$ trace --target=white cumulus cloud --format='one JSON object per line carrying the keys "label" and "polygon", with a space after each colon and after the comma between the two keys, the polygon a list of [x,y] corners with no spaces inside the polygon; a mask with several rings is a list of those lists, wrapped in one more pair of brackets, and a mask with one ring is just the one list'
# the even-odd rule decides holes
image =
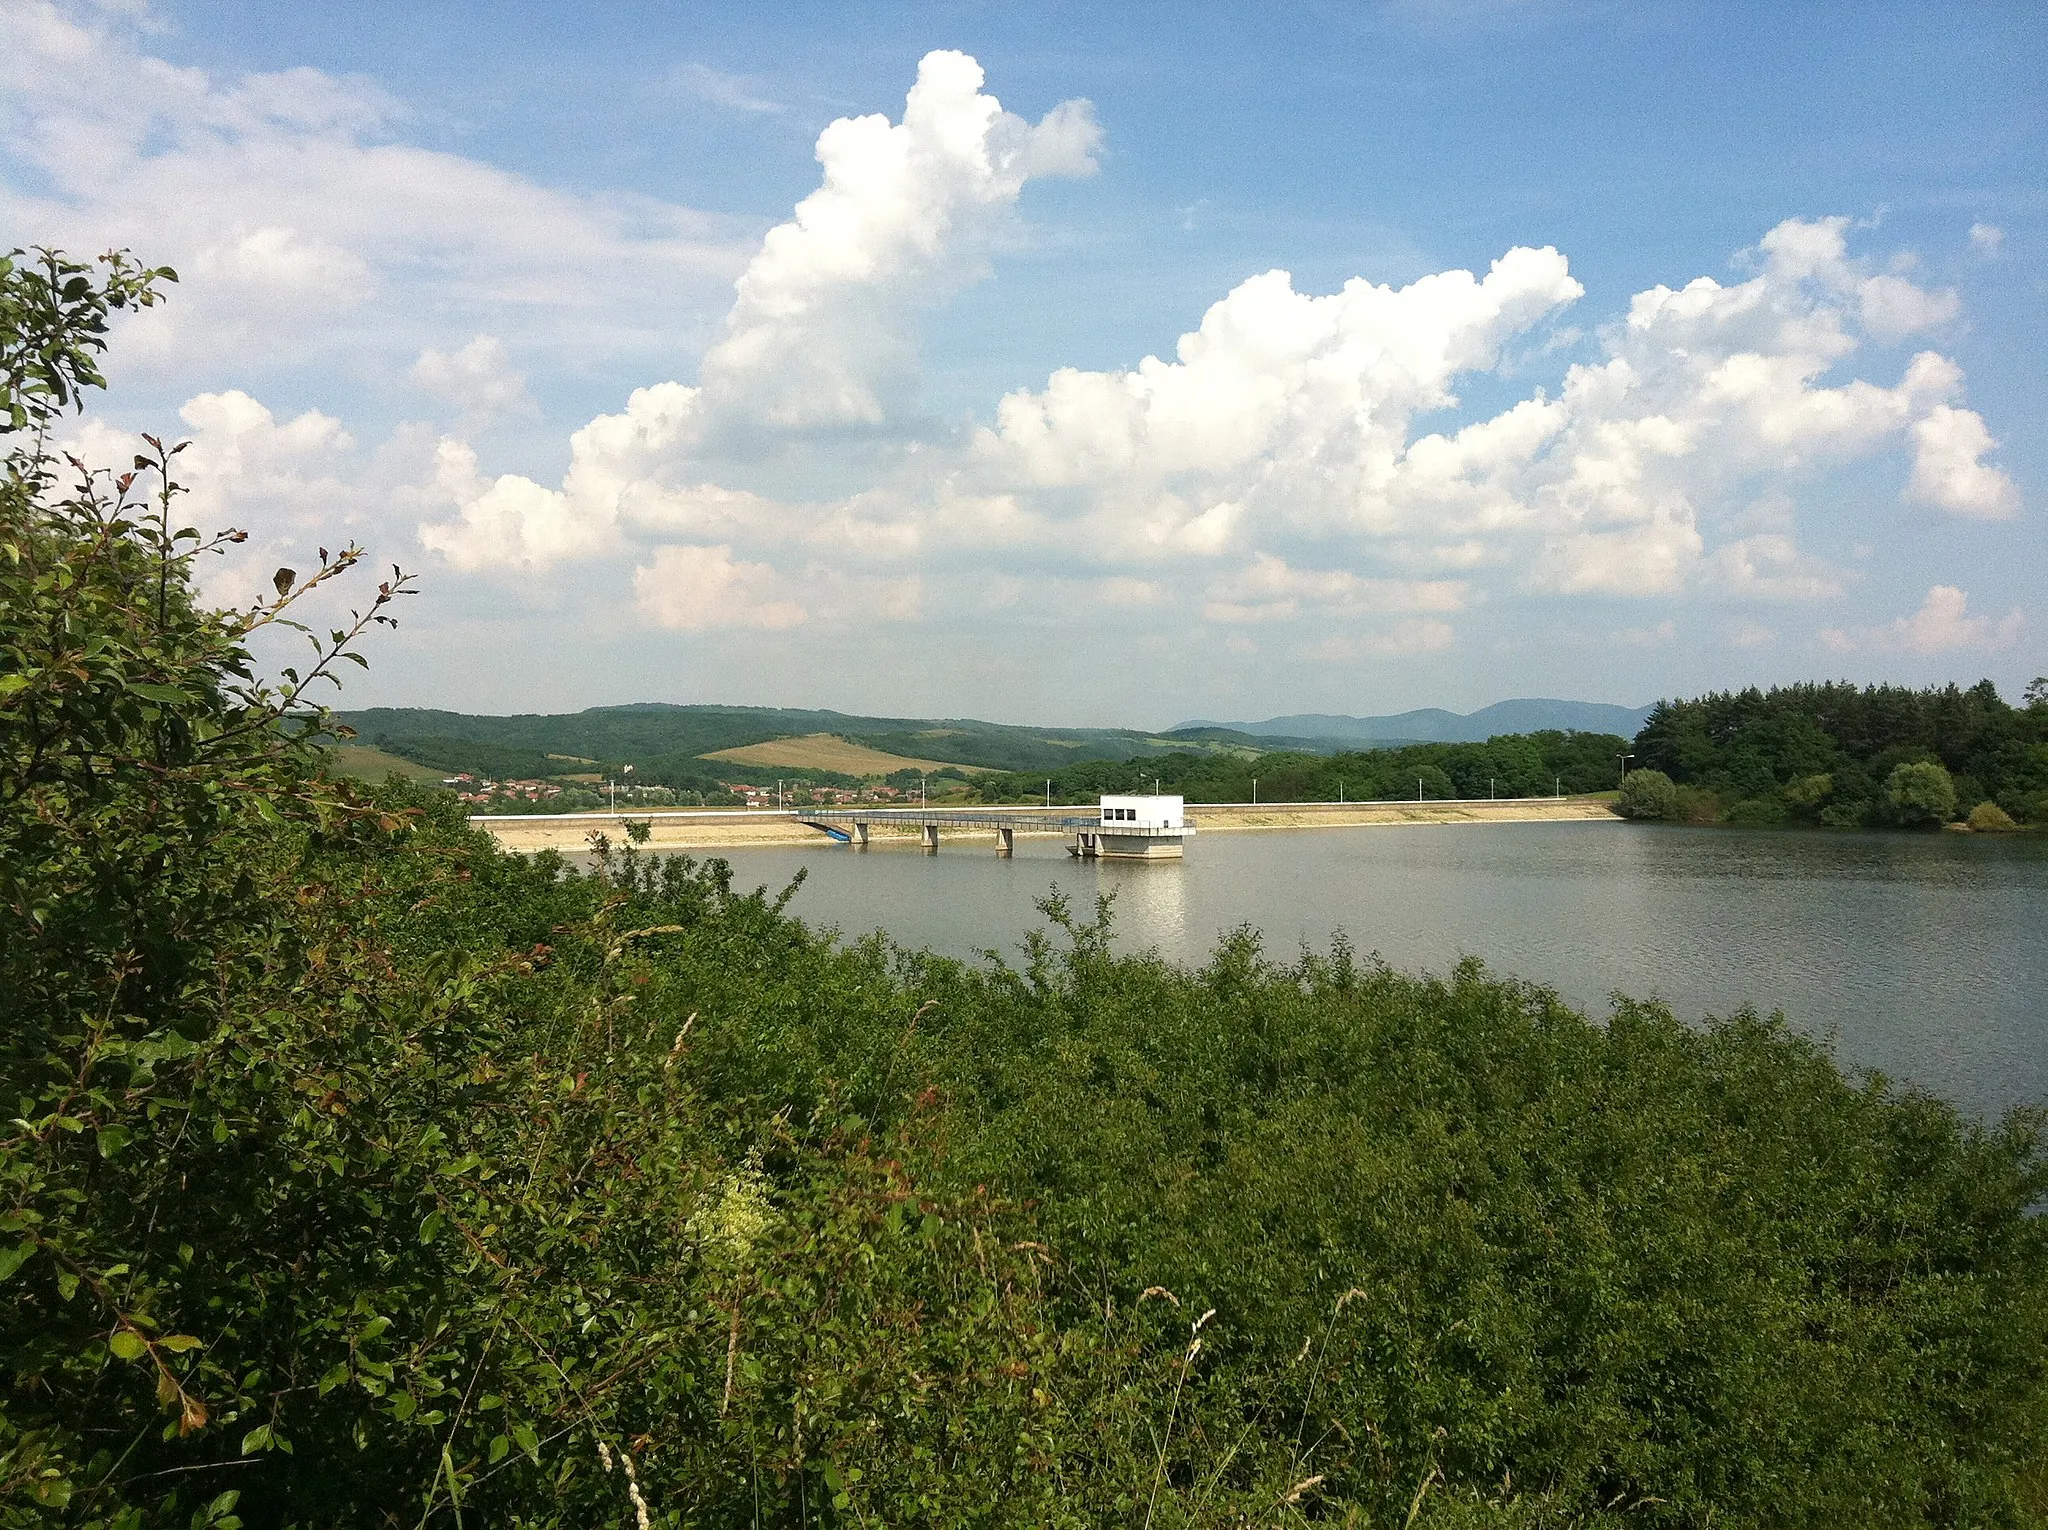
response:
{"label": "white cumulus cloud", "polygon": [[481,333],[453,352],[426,348],[409,369],[413,383],[469,420],[486,420],[503,415],[534,416],[540,412],[527,390],[525,374],[516,367],[502,338]]}
{"label": "white cumulus cloud", "polygon": [[770,565],[735,560],[730,546],[669,545],[656,549],[652,562],[635,571],[634,586],[640,608],[655,625],[671,630],[698,631],[732,627],[780,630],[803,624],[809,613],[789,595],[784,581]]}
{"label": "white cumulus cloud", "polygon": [[1945,405],[1937,405],[1911,428],[1916,451],[1907,497],[1971,519],[2006,520],[2018,513],[2017,487],[2002,470],[1984,463],[1981,458],[1998,446],[1978,413]]}
{"label": "white cumulus cloud", "polygon": [[521,480],[516,492],[501,479],[490,486],[503,513],[529,510],[552,527],[582,526],[583,536],[504,537],[501,513],[480,521],[460,499],[461,520],[424,531],[428,543],[469,566],[530,566],[542,542],[558,557],[603,551],[621,517],[663,518],[662,501],[700,481],[688,470],[706,457],[773,449],[777,439],[814,432],[877,431],[904,425],[915,408],[918,378],[915,326],[918,315],[982,272],[1026,182],[1034,177],[1091,173],[1100,135],[1087,102],[1070,100],[1035,125],[1002,110],[972,58],[942,50],[923,58],[899,123],[879,115],[835,120],[817,140],[823,183],[768,235],[738,280],[724,335],[705,356],[696,387],[670,382],[635,391],[623,415],[600,417],[572,438],[572,465],[559,491]]}
{"label": "white cumulus cloud", "polygon": [[1967,593],[1955,586],[1938,585],[1931,587],[1920,608],[1883,626],[1851,631],[1835,628],[1822,629],[1822,642],[1834,651],[1846,653],[1860,649],[1906,652],[1921,655],[1937,655],[1970,648],[2001,650],[2015,645],[2025,628],[2024,614],[2015,607],[1996,623],[1987,616],[1969,614]]}

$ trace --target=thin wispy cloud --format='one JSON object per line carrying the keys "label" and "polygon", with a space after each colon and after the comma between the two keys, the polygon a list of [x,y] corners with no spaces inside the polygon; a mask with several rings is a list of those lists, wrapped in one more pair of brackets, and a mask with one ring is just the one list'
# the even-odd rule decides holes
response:
{"label": "thin wispy cloud", "polygon": [[765,115],[780,113],[787,109],[785,104],[770,98],[762,91],[763,82],[755,77],[726,73],[699,62],[689,62],[679,67],[673,75],[678,85],[692,96],[714,105],[741,113]]}

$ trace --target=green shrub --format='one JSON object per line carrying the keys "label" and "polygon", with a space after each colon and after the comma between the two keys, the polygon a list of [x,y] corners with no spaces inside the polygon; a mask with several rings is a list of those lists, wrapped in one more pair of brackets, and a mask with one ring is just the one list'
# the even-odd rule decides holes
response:
{"label": "green shrub", "polygon": [[1822,809],[1819,816],[1823,825],[1835,828],[1852,828],[1863,827],[1870,823],[1873,815],[1871,802],[1862,798],[1837,798]]}
{"label": "green shrub", "polygon": [[1890,772],[1885,784],[1885,802],[1892,821],[1908,827],[1937,827],[1955,818],[1957,802],[1956,790],[1949,772],[1937,762],[1914,761],[1899,764]]}
{"label": "green shrub", "polygon": [[1834,794],[1834,779],[1830,773],[1816,773],[1797,778],[1781,789],[1781,796],[1793,815],[1807,820],[1817,820]]}
{"label": "green shrub", "polygon": [[1719,795],[1713,791],[1693,786],[1680,784],[1675,789],[1675,799],[1670,817],[1677,821],[1691,824],[1708,825],[1720,821],[1722,812]]}
{"label": "green shrub", "polygon": [[2019,827],[2016,821],[1995,802],[1981,802],[1972,810],[1967,819],[1971,831],[1983,833],[2007,833],[2016,831]]}
{"label": "green shrub", "polygon": [[1735,804],[1725,812],[1724,821],[1730,824],[1754,827],[1778,826],[1787,822],[1791,816],[1790,808],[1780,797],[1773,795],[1750,798]]}
{"label": "green shrub", "polygon": [[1678,790],[1668,775],[1656,770],[1638,770],[1629,773],[1622,782],[1618,807],[1622,816],[1634,819],[1659,820],[1677,819],[1680,815]]}
{"label": "green shrub", "polygon": [[2048,824],[2048,792],[2032,793],[2021,791],[2012,791],[2000,794],[1998,805],[2020,824],[2036,826]]}

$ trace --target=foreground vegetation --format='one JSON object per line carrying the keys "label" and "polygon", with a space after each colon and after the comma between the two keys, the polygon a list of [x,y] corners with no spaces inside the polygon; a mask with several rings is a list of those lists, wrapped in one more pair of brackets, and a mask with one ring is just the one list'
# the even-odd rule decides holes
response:
{"label": "foreground vegetation", "polygon": [[357,562],[351,550],[249,614],[208,613],[193,602],[163,448],[117,479],[55,478],[38,432],[85,382],[109,304],[148,296],[155,277],[118,265],[100,277],[58,264],[6,273],[5,400],[20,413],[0,508],[0,1077],[13,1116],[0,1129],[0,1526],[683,1525],[2040,1525],[2048,1515],[2048,1225],[2048,1141],[2038,1114],[1980,1126],[1938,1101],[1841,1076],[1819,1048],[1750,1013],[1692,1030],[1657,1007],[1622,1003],[1604,1024],[1476,967],[1415,979],[1337,949],[1280,963],[1239,935],[1197,971],[1110,953],[1104,916],[1046,904],[1050,931],[1002,966],[820,938],[720,867],[604,851],[593,874],[498,854],[437,795],[328,780],[312,692],[408,589],[395,574],[277,690],[256,679],[246,645]]}

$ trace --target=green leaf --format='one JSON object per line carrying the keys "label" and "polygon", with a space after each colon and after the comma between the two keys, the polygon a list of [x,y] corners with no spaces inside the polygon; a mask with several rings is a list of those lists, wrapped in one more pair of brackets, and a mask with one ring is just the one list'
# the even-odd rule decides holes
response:
{"label": "green leaf", "polygon": [[529,1424],[521,1422],[514,1425],[510,1432],[513,1439],[527,1456],[537,1465],[540,1463],[539,1442],[537,1436]]}
{"label": "green leaf", "polygon": [[34,1240],[27,1240],[10,1249],[0,1250],[0,1281],[4,1281],[18,1270],[35,1251],[38,1245]]}
{"label": "green leaf", "polygon": [[193,1335],[175,1334],[158,1339],[158,1346],[178,1354],[204,1348],[204,1344]]}
{"label": "green leaf", "polygon": [[124,1127],[114,1125],[100,1129],[96,1135],[98,1151],[101,1159],[111,1159],[132,1141],[132,1133]]}
{"label": "green leaf", "polygon": [[500,1434],[493,1437],[489,1443],[487,1457],[488,1464],[495,1465],[503,1459],[509,1452],[512,1442],[506,1435]]}
{"label": "green leaf", "polygon": [[121,1329],[111,1335],[107,1342],[110,1350],[117,1358],[132,1361],[140,1358],[146,1353],[147,1347],[140,1335],[129,1329]]}
{"label": "green leaf", "polygon": [[270,1426],[266,1424],[252,1429],[243,1437],[240,1447],[240,1454],[247,1456],[270,1447],[272,1439],[272,1431]]}
{"label": "green leaf", "polygon": [[194,699],[190,694],[176,687],[150,683],[132,682],[126,687],[129,691],[146,699],[172,705],[189,705]]}

